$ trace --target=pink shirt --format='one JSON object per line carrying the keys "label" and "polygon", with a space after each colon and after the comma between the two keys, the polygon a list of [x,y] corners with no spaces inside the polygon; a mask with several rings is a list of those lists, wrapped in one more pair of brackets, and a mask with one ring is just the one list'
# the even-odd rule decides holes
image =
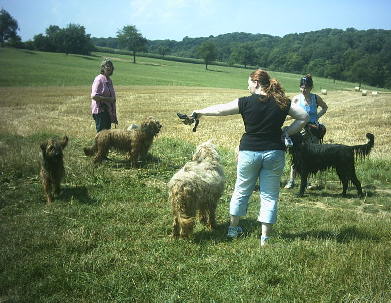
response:
{"label": "pink shirt", "polygon": [[[111,79],[108,79],[104,74],[100,74],[96,76],[92,85],[91,94],[91,98],[95,96],[111,97],[115,97],[115,93],[113,85]],[[92,114],[97,114],[101,112],[108,111],[111,117],[112,123],[118,123],[116,115],[116,102],[104,102],[100,101],[98,102],[93,99],[91,101],[91,108]]]}

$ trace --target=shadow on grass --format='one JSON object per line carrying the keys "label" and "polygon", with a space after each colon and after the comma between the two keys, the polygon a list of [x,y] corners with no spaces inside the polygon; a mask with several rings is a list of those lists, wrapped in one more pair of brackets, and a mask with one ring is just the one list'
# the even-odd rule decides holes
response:
{"label": "shadow on grass", "polygon": [[32,51],[28,50],[24,50],[23,52],[27,54],[34,55],[36,55],[36,53]]}
{"label": "shadow on grass", "polygon": [[148,166],[150,164],[156,163],[160,163],[161,162],[160,158],[154,156],[150,154],[147,154],[146,158],[142,161],[138,161],[137,165],[136,166],[132,166],[129,160],[128,161],[125,157],[119,158],[121,156],[115,157],[110,157],[109,160],[103,162],[107,165],[108,165],[113,168],[120,169],[124,168],[125,169],[140,168],[144,168]]}
{"label": "shadow on grass", "polygon": [[220,70],[216,70],[208,68],[207,71],[214,72],[228,73],[226,71]]}
{"label": "shadow on grass", "polygon": [[73,187],[63,187],[60,196],[61,199],[67,201],[74,199],[78,200],[80,203],[85,204],[97,204],[97,200],[91,198],[85,186],[75,186]]}
{"label": "shadow on grass", "polygon": [[[359,197],[356,189],[350,188],[347,192],[345,196],[342,196],[342,190],[341,188],[341,192],[331,192],[324,189],[318,190],[319,189],[307,190],[305,191],[303,196],[300,197],[297,191],[294,194],[296,198],[301,199],[302,197],[302,199],[310,197],[326,198],[347,199],[360,199],[360,197]],[[364,198],[365,196],[370,197],[376,195],[375,192],[371,191],[363,190]]]}
{"label": "shadow on grass", "polygon": [[99,56],[95,55],[83,55],[73,54],[73,56],[88,60],[94,60]]}
{"label": "shadow on grass", "polygon": [[125,155],[117,156],[116,154],[115,156],[111,155],[108,159],[102,162],[101,165],[106,165],[112,168],[121,169],[144,168],[148,166],[150,164],[157,163],[161,163],[161,159],[150,154],[147,154],[146,158],[142,161],[138,161],[136,166],[132,166],[132,165]]}
{"label": "shadow on grass", "polygon": [[301,233],[282,233],[281,237],[290,241],[297,239],[304,240],[318,239],[327,240],[334,240],[338,243],[348,243],[352,241],[361,240],[365,240],[378,241],[379,238],[371,234],[362,231],[353,225],[352,227],[345,227],[340,230],[341,231],[333,232],[322,230],[317,230],[309,231]]}
{"label": "shadow on grass", "polygon": [[[233,240],[227,237],[227,230],[229,225],[229,221],[225,223],[217,224],[216,229],[210,231],[205,228],[204,230],[197,232],[193,233],[193,239],[194,243],[201,244],[207,241],[212,241],[217,243],[224,242],[229,242]],[[238,237],[238,239],[248,237],[256,231],[259,230],[259,222],[253,219],[247,219],[245,218],[240,220],[240,225],[243,229],[243,234]],[[196,224],[200,224],[197,220]]]}

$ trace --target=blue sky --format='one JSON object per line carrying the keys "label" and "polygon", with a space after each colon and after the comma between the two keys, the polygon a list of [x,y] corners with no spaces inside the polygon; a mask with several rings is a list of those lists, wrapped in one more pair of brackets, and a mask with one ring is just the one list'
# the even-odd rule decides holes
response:
{"label": "blue sky", "polygon": [[117,31],[125,25],[134,25],[144,37],[151,40],[164,39],[170,39],[180,41],[186,36],[191,37],[203,37],[234,32],[240,32],[268,34],[281,37],[287,34],[307,32],[327,28],[345,29],[351,27],[361,30],[370,29],[384,29],[391,30],[391,0],[330,0],[326,1],[306,0],[273,0],[269,1],[255,0],[101,0],[0,0],[0,7],[8,11],[18,22],[20,30],[18,33],[24,41],[31,39],[37,34],[44,33],[48,25],[57,25],[65,28],[70,22],[83,25],[92,37],[115,37]]}

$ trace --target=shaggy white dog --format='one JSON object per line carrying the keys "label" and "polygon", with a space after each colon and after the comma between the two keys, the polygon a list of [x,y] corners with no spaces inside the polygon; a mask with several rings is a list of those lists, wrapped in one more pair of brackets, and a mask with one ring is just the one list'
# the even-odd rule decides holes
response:
{"label": "shaggy white dog", "polygon": [[208,141],[198,145],[191,161],[186,163],[172,178],[168,183],[169,193],[169,200],[171,201],[174,218],[172,236],[176,238],[179,237],[185,238],[191,235],[194,227],[196,214],[198,210],[199,221],[210,229],[216,228],[215,213],[218,201],[224,190],[224,184],[225,180],[224,175],[223,168],[220,163],[220,158],[215,145]]}

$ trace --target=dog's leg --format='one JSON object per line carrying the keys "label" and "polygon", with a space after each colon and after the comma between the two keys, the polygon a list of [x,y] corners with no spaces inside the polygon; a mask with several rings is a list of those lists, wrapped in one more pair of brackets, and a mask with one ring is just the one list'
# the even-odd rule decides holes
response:
{"label": "dog's leg", "polygon": [[176,214],[174,215],[173,226],[172,237],[177,238],[179,237],[179,228],[180,230],[179,226],[178,215]]}
{"label": "dog's leg", "polygon": [[359,197],[362,198],[364,196],[362,190],[361,184],[356,175],[354,168],[353,169],[353,170],[351,178],[352,183],[356,186]]}
{"label": "dog's leg", "polygon": [[180,228],[180,237],[183,238],[187,238],[192,234],[194,227],[194,219],[195,213],[193,217],[185,217],[182,215],[181,214],[179,218]]}
{"label": "dog's leg", "polygon": [[136,167],[139,156],[140,150],[139,151],[139,146],[135,145],[137,146],[132,146],[132,147],[129,153],[128,152],[128,157],[129,161],[131,164],[131,166]]}
{"label": "dog's leg", "polygon": [[99,164],[100,163],[107,157],[109,150],[105,148],[98,148],[98,149],[93,161],[95,164]]}
{"label": "dog's leg", "polygon": [[343,197],[346,197],[346,193],[348,188],[348,183],[349,179],[344,170],[344,168],[337,167],[336,170],[338,176],[341,182],[343,187],[342,194]]}
{"label": "dog's leg", "polygon": [[61,180],[57,180],[55,181],[54,190],[54,194],[58,196],[60,194],[61,190]]}
{"label": "dog's leg", "polygon": [[196,209],[190,206],[190,209],[185,209],[180,211],[179,214],[178,218],[180,229],[180,237],[183,238],[187,238],[192,234],[194,227],[195,223]]}
{"label": "dog's leg", "polygon": [[[216,204],[212,202],[212,203],[209,204],[209,208],[207,212],[208,215],[207,220],[208,218],[207,227],[210,229],[214,229],[217,227],[216,220]],[[214,201],[217,201],[218,199],[218,197],[215,197]]]}
{"label": "dog's leg", "polygon": [[42,180],[42,182],[47,199],[47,203],[49,204],[52,203],[53,199],[52,187],[49,179],[46,178]]}
{"label": "dog's leg", "polygon": [[307,181],[309,173],[306,171],[300,174],[301,178],[301,182],[299,191],[298,196],[301,197],[304,195],[305,190],[307,186]]}

